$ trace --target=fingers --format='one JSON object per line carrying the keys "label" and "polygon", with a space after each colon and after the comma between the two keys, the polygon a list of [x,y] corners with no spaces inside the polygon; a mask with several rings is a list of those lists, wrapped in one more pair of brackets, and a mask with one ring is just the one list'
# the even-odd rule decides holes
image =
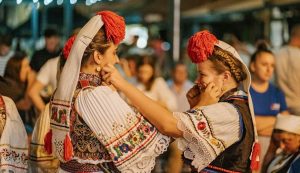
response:
{"label": "fingers", "polygon": [[193,98],[199,95],[200,94],[200,90],[198,85],[195,85],[188,91],[187,96],[189,98]]}

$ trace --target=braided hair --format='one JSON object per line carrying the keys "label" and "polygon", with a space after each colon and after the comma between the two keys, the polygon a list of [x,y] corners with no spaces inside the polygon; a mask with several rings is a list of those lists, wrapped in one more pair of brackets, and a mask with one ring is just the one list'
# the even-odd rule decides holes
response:
{"label": "braided hair", "polygon": [[245,73],[243,69],[243,65],[239,60],[234,57],[234,55],[227,51],[220,48],[221,47],[215,46],[214,45],[214,49],[212,55],[208,58],[213,62],[214,66],[214,67],[219,74],[220,74],[227,70],[230,71],[230,72],[237,83],[238,83],[246,79],[247,78],[247,74]]}

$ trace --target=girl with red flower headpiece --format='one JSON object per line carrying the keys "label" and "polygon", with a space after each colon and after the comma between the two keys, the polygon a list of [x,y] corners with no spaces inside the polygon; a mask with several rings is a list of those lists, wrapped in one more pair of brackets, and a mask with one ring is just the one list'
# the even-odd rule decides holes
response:
{"label": "girl with red flower headpiece", "polygon": [[106,64],[116,64],[119,60],[116,51],[120,42],[124,39],[125,33],[125,23],[123,18],[112,12],[108,11],[102,11],[90,19],[77,35],[75,40],[71,47],[71,51],[64,67],[61,73],[57,89],[50,104],[50,121],[51,125],[50,129],[45,137],[45,150],[49,153],[53,152],[60,162],[58,172],[66,173],[67,172],[91,172],[95,173],[110,172],[141,172],[150,173],[154,166],[156,157],[166,151],[170,138],[162,134],[141,115],[133,110],[120,96],[112,85],[111,87],[101,79],[100,72]]}
{"label": "girl with red flower headpiece", "polygon": [[246,66],[241,60],[235,49],[231,46],[219,40],[213,35],[207,31],[203,31],[197,33],[190,38],[188,44],[188,53],[192,61],[196,64],[199,75],[196,84],[187,94],[191,109],[184,112],[176,112],[172,113],[147,97],[129,83],[125,81],[112,65],[108,65],[104,67],[101,73],[104,80],[108,83],[112,83],[115,87],[126,95],[132,103],[142,114],[146,118],[162,133],[177,139],[179,149],[183,150],[185,159],[189,161],[193,167],[193,172],[206,172],[210,173],[225,172],[238,172],[245,173],[250,172],[258,167],[259,146],[257,142],[257,133],[256,133],[252,101],[249,93],[250,79],[250,74]]}

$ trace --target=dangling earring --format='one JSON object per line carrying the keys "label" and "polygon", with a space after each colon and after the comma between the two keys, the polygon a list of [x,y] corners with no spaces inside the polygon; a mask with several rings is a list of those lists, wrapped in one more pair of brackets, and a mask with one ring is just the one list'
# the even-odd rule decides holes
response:
{"label": "dangling earring", "polygon": [[99,72],[101,71],[101,67],[99,66],[97,66],[96,71]]}

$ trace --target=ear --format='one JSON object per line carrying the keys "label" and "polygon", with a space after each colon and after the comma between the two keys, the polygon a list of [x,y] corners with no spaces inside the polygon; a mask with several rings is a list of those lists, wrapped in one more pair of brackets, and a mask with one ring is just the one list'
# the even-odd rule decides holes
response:
{"label": "ear", "polygon": [[255,69],[254,62],[251,62],[249,68],[250,66],[250,71],[251,73],[255,71]]}
{"label": "ear", "polygon": [[94,51],[93,56],[93,58],[96,64],[98,64],[98,65],[102,63],[104,57],[102,55],[99,51]]}
{"label": "ear", "polygon": [[223,74],[223,76],[224,82],[228,81],[232,76],[230,72],[229,71],[225,71]]}

